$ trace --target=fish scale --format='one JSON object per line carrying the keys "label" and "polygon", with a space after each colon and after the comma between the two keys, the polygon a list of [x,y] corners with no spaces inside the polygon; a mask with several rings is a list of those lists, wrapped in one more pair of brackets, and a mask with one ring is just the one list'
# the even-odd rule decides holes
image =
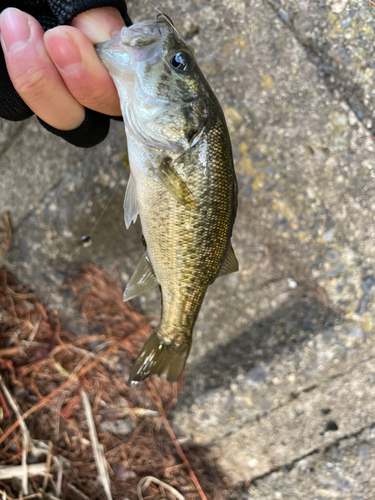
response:
{"label": "fish scale", "polygon": [[[139,381],[154,373],[165,376],[172,382],[180,376],[190,350],[193,329],[208,286],[219,276],[239,269],[230,242],[237,204],[237,187],[229,135],[222,110],[214,94],[201,72],[190,50],[165,19],[159,18],[125,28],[117,38],[98,47],[99,56],[110,72],[118,89],[125,123],[131,176],[128,187],[130,204],[126,197],[125,210],[130,210],[129,220],[134,221],[139,213],[147,249],[125,291],[125,300],[133,297],[158,283],[162,294],[162,312],[160,324],[145,344],[135,364],[131,377],[132,381]],[[185,63],[181,70],[181,60]]]}

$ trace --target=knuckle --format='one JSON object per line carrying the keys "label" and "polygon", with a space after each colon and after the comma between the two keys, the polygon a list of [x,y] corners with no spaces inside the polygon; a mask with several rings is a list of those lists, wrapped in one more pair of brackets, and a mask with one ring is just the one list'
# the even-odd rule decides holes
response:
{"label": "knuckle", "polygon": [[33,69],[28,69],[19,74],[13,81],[13,85],[21,97],[25,100],[35,102],[39,101],[46,97],[46,96],[50,81],[44,69],[45,68],[31,68]]}
{"label": "knuckle", "polygon": [[108,96],[104,89],[102,88],[94,88],[87,94],[83,94],[82,96],[82,100],[86,101],[86,105],[99,106],[104,105],[107,99],[108,101]]}
{"label": "knuckle", "polygon": [[100,85],[91,85],[84,88],[79,89],[76,93],[73,92],[74,97],[83,105],[91,109],[100,110],[107,107],[112,105],[113,97],[111,92],[109,92],[107,86],[99,84]]}

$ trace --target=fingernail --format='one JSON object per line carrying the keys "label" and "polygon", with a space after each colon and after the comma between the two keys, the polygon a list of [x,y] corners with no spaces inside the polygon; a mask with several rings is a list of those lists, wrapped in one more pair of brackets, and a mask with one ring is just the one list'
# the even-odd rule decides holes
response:
{"label": "fingernail", "polygon": [[8,51],[16,51],[25,45],[30,38],[31,33],[27,16],[22,12],[14,8],[9,8],[2,12],[0,19],[0,26],[1,36]]}
{"label": "fingernail", "polygon": [[80,52],[70,35],[65,32],[56,33],[50,32],[46,32],[49,34],[45,38],[46,47],[55,64],[61,69],[65,71],[73,71],[77,69],[77,65],[80,65],[82,61]]}

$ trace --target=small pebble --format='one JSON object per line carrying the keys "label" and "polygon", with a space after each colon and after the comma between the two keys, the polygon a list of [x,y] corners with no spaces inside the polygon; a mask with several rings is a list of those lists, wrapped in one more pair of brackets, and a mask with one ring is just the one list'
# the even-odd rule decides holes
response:
{"label": "small pebble", "polygon": [[345,335],[349,335],[358,338],[360,338],[362,335],[361,329],[357,327],[347,327],[343,328],[343,334]]}
{"label": "small pebble", "polygon": [[247,371],[246,378],[247,380],[250,385],[256,385],[265,381],[267,377],[267,373],[262,366],[256,366],[253,368],[248,372]]}
{"label": "small pebble", "polygon": [[81,242],[82,244],[85,248],[91,246],[92,244],[92,238],[90,236],[86,235],[85,235],[81,237]]}
{"label": "small pebble", "polygon": [[345,264],[341,264],[332,269],[331,271],[327,272],[326,277],[328,278],[332,278],[338,276],[345,268]]}
{"label": "small pebble", "polygon": [[342,12],[345,8],[347,1],[348,0],[338,0],[332,4],[331,8],[333,13],[337,13],[338,14]]}
{"label": "small pebble", "polygon": [[332,249],[331,249],[327,251],[327,258],[332,261],[336,261],[339,260],[340,256],[340,255],[336,250]]}
{"label": "small pebble", "polygon": [[278,9],[280,10],[278,12],[281,18],[284,22],[288,22],[289,20],[289,16],[287,12],[282,9]]}
{"label": "small pebble", "polygon": [[297,283],[293,280],[294,279],[288,278],[288,284],[289,288],[294,289],[296,289],[298,287]]}
{"label": "small pebble", "polygon": [[340,29],[344,29],[348,28],[354,19],[355,15],[356,15],[356,11],[352,10],[347,17],[340,26]]}
{"label": "small pebble", "polygon": [[363,279],[362,287],[363,291],[370,291],[373,285],[375,285],[375,278],[371,276],[369,276]]}
{"label": "small pebble", "polygon": [[323,234],[322,238],[324,242],[329,242],[333,241],[334,237],[334,230],[332,229]]}
{"label": "small pebble", "polygon": [[359,453],[360,457],[365,460],[368,460],[370,456],[370,448],[368,444],[361,444],[360,446]]}
{"label": "small pebble", "polygon": [[313,324],[308,317],[305,317],[303,320],[303,329],[306,331],[313,333],[314,331],[314,326]]}

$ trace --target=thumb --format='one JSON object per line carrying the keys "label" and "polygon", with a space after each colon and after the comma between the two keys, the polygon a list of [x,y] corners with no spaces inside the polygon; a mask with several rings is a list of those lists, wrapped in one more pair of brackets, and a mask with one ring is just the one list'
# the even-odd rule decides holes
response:
{"label": "thumb", "polygon": [[120,13],[116,8],[110,7],[104,7],[88,10],[78,15],[72,20],[71,25],[81,31],[90,39],[93,44],[109,40],[118,34],[125,25]]}

